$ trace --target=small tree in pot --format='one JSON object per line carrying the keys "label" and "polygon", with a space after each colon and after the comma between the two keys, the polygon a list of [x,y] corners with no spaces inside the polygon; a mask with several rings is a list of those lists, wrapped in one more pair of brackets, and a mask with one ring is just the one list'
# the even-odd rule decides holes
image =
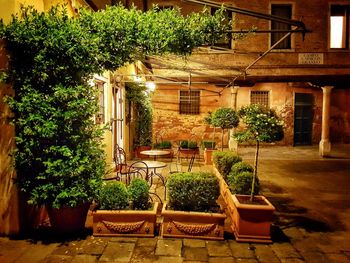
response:
{"label": "small tree in pot", "polygon": [[239,116],[242,120],[245,125],[245,131],[239,131],[233,134],[233,138],[240,142],[255,141],[256,146],[253,177],[251,191],[251,201],[253,201],[254,194],[255,190],[255,181],[257,180],[258,162],[260,142],[266,142],[270,143],[282,140],[284,136],[283,123],[278,117],[274,110],[270,109],[258,104],[254,104],[241,108],[238,113]]}
{"label": "small tree in pot", "polygon": [[223,143],[224,133],[225,129],[230,129],[238,126],[239,122],[239,118],[235,110],[231,108],[218,108],[218,109],[214,111],[211,115],[210,122],[213,126],[218,127],[220,127],[222,130],[221,147],[223,151]]}

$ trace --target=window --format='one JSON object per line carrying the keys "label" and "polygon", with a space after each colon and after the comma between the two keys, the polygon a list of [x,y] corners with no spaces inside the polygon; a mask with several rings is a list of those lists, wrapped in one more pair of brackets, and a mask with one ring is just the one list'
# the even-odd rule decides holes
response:
{"label": "window", "polygon": [[95,85],[99,90],[99,96],[98,100],[99,110],[96,116],[95,121],[96,119],[96,124],[101,124],[105,123],[105,113],[104,115],[105,108],[104,91],[104,85],[105,83],[101,81],[96,81]]}
{"label": "window", "polygon": [[[284,18],[291,19],[292,17],[292,6],[283,4],[284,5],[276,4],[272,4],[271,7],[271,13],[272,15]],[[271,29],[274,30],[291,30],[291,25],[288,24],[275,21],[271,21]],[[291,37],[289,36],[276,46],[275,49],[291,49]],[[275,33],[271,33],[271,46],[281,39],[288,32],[277,32]]]}
{"label": "window", "polygon": [[[231,33],[227,33],[226,37],[224,37],[218,40],[214,45],[215,46],[231,49],[232,38],[232,34]],[[224,11],[225,18],[227,21],[232,19],[232,12],[227,10]],[[218,8],[213,7],[211,7],[210,11],[212,16],[213,15],[214,15]],[[232,28],[231,29],[232,31]]]}
{"label": "window", "polygon": [[264,106],[269,107],[269,91],[251,91],[250,102],[252,104],[259,104]]}
{"label": "window", "polygon": [[181,90],[180,93],[179,112],[181,114],[190,114],[194,115],[200,113],[200,91],[198,90]]}
{"label": "window", "polygon": [[331,5],[330,12],[330,48],[345,49],[349,47],[349,20],[350,6],[342,5]]}

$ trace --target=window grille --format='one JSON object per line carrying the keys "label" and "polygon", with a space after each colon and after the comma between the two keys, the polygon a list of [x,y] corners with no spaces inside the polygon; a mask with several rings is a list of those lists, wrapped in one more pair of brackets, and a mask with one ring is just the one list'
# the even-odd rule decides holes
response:
{"label": "window grille", "polygon": [[180,114],[186,114],[195,115],[200,113],[200,91],[198,90],[181,90],[180,92],[179,111]]}
{"label": "window grille", "polygon": [[[271,13],[272,15],[284,18],[291,19],[292,17],[292,7],[291,5],[281,4],[275,4],[271,5]],[[274,30],[291,30],[291,25],[288,24],[275,21],[271,21],[271,29]],[[291,36],[289,36],[276,46],[275,49],[291,49]],[[283,37],[283,36],[288,33],[283,32],[279,33],[277,32],[275,33],[271,33],[271,46],[273,45]]]}
{"label": "window grille", "polygon": [[253,104],[258,104],[262,105],[266,107],[269,107],[269,91],[251,91],[250,103]]}

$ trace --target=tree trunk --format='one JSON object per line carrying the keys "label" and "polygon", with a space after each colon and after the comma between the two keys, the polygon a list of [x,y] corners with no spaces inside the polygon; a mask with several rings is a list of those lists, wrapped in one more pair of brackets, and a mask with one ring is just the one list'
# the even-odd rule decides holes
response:
{"label": "tree trunk", "polygon": [[259,142],[257,139],[256,144],[256,150],[255,155],[254,168],[252,184],[251,189],[251,196],[250,200],[253,201],[255,188],[255,184],[257,176],[258,161],[259,153]]}
{"label": "tree trunk", "polygon": [[221,143],[221,147],[222,149],[221,149],[223,152],[223,147],[224,135],[224,130],[222,127],[222,134]]}

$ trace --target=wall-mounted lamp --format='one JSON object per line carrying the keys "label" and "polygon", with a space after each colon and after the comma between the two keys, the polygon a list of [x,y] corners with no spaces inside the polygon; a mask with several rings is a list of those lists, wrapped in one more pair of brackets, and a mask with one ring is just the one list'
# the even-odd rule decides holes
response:
{"label": "wall-mounted lamp", "polygon": [[151,81],[147,81],[145,84],[145,86],[146,86],[148,91],[151,92],[153,92],[155,90],[156,86],[156,84],[155,83]]}

